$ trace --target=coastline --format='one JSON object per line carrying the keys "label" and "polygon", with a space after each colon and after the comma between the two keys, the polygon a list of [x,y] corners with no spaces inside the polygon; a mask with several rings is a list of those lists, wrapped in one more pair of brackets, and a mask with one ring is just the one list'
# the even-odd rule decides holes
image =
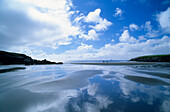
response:
{"label": "coastline", "polygon": [[143,62],[170,62],[170,54],[163,54],[161,55],[147,55],[134,58],[130,59],[130,61],[134,61]]}
{"label": "coastline", "polygon": [[153,62],[109,62],[107,63],[69,63],[71,64],[75,64],[88,65],[148,65],[157,64]]}
{"label": "coastline", "polygon": [[3,51],[0,50],[0,65],[13,65],[17,64],[32,65],[38,65],[53,64],[63,64],[63,62],[52,62],[45,59],[43,60],[32,59],[31,57],[24,54],[11,52]]}

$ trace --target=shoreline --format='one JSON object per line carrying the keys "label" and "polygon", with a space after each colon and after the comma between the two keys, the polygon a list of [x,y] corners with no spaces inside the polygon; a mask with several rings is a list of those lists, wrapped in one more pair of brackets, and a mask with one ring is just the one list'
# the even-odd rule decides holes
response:
{"label": "shoreline", "polygon": [[89,65],[152,65],[157,63],[149,62],[109,62],[107,63],[69,63],[72,64],[76,64]]}

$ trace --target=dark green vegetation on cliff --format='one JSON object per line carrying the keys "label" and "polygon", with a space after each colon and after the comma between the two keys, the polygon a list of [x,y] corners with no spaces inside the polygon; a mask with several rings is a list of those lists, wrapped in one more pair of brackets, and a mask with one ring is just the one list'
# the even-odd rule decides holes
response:
{"label": "dark green vegetation on cliff", "polygon": [[170,62],[170,54],[165,54],[163,55],[154,55],[142,56],[130,59],[130,61],[135,61],[148,62]]}
{"label": "dark green vegetation on cliff", "polygon": [[15,53],[3,51],[0,51],[0,65],[4,65],[19,64],[31,65],[44,64],[64,64],[61,62],[57,63],[55,62],[47,61],[46,59],[42,60],[39,60],[33,59],[30,57],[24,54]]}

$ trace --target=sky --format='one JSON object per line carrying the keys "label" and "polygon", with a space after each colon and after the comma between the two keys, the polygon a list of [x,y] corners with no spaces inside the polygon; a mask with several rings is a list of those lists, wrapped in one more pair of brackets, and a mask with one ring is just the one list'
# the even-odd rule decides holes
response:
{"label": "sky", "polygon": [[100,60],[98,59],[107,60],[128,60],[134,57],[145,55],[164,54],[170,54],[170,0],[0,0],[0,50],[3,50],[11,52],[23,53],[30,56],[35,59],[47,59],[53,61],[84,60]]}

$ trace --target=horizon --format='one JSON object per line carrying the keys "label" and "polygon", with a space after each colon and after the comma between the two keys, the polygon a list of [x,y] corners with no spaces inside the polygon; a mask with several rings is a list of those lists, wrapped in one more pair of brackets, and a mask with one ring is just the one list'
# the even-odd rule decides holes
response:
{"label": "horizon", "polygon": [[149,55],[170,54],[170,0],[135,0],[137,1],[129,0],[109,0],[105,1],[91,0],[82,1],[70,0],[36,0],[38,1],[30,0],[31,1],[23,0],[0,0],[0,50],[25,54],[35,59],[41,60],[46,59],[52,61],[60,61],[83,60],[128,60],[140,56]]}
{"label": "horizon", "polygon": [[[114,60],[114,59],[94,59],[92,60],[92,59],[77,59],[77,60],[65,60],[65,61],[63,61],[65,63],[65,62],[74,62],[74,61],[130,61],[132,58],[131,59],[123,60],[122,59],[121,60]],[[158,55],[156,54],[155,55],[142,55],[142,56],[138,56],[138,57],[133,57],[133,58],[143,57],[143,56],[161,56],[161,55],[170,55],[170,54],[158,54]],[[8,53],[17,53],[17,54],[22,54],[22,53],[17,53],[17,52],[8,52]],[[33,58],[30,56],[29,55],[26,55],[27,56],[31,57],[32,59],[39,60],[39,59],[35,59],[35,58]],[[0,53],[2,51],[2,52],[7,52],[7,51],[0,50]],[[42,59],[39,61],[46,60],[46,59]],[[51,61],[51,60],[47,60],[47,61]],[[24,54],[25,55],[25,54]]]}

